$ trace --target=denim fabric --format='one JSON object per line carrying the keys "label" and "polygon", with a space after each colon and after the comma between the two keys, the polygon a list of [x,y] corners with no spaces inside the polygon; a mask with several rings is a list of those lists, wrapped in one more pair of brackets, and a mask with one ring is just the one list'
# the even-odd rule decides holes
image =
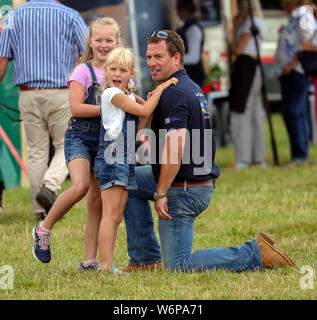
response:
{"label": "denim fabric", "polygon": [[100,123],[100,118],[87,119],[83,118],[71,117],[68,123],[68,127],[65,133],[65,150],[64,148],[66,164],[75,159],[82,158],[86,159],[90,161],[91,170],[93,170],[94,164],[94,160],[97,154],[98,148],[99,137]]}
{"label": "denim fabric", "polygon": [[[81,158],[89,160],[91,169],[92,172],[94,169],[94,161],[97,154],[99,141],[100,129],[100,117],[90,118],[85,118],[71,117],[68,123],[67,129],[65,133],[65,147],[64,147],[66,166],[72,160]],[[98,82],[92,66],[90,62],[88,62],[87,65],[90,70],[92,79],[92,84],[88,90],[88,96],[84,103],[94,105],[98,104],[96,96],[97,91],[100,86]]]}
{"label": "denim fabric", "polygon": [[309,148],[310,128],[308,115],[307,111],[309,102],[308,98],[309,92],[309,88],[311,83],[309,79],[296,71],[292,71],[289,75],[285,75],[280,78],[282,97],[282,113],[289,136],[291,147],[291,156],[292,160],[300,159],[301,160],[307,160],[308,156]]}
{"label": "denim fabric", "polygon": [[[189,188],[171,187],[168,191],[168,212],[173,220],[166,220],[159,218],[158,227],[161,245],[161,251],[165,268],[175,271],[194,271],[201,272],[207,270],[220,269],[224,269],[232,271],[248,271],[263,270],[263,262],[259,247],[256,240],[248,241],[241,245],[235,247],[219,248],[203,250],[192,252],[194,223],[197,216],[208,207],[214,188],[213,186],[202,187]],[[126,205],[124,216],[127,230],[128,252],[130,258],[130,264],[134,265],[149,264],[161,261],[160,247],[155,235],[153,219],[149,200],[153,201],[153,194],[156,190],[157,184],[153,176],[151,166],[136,167],[136,176],[138,188],[136,191],[131,191]]]}
{"label": "denim fabric", "polygon": [[[126,113],[123,124],[121,133],[118,138],[114,141],[107,137],[106,131],[101,123],[100,136],[100,140],[97,155],[95,161],[95,175],[98,179],[101,191],[114,186],[122,186],[129,190],[134,190],[137,188],[137,184],[135,176],[135,141],[137,126],[137,117]],[[128,123],[133,125],[133,132],[128,135]]]}

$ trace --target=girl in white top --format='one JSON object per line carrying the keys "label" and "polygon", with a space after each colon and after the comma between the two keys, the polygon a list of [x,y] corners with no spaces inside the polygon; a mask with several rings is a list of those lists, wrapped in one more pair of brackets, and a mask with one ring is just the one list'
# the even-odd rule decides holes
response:
{"label": "girl in white top", "polygon": [[[115,273],[123,273],[115,267],[113,261],[116,236],[118,227],[122,219],[124,210],[128,195],[128,190],[136,187],[136,182],[134,170],[135,166],[135,162],[131,158],[134,154],[134,150],[129,152],[129,144],[126,148],[126,143],[130,143],[135,141],[135,130],[128,133],[128,129],[129,125],[135,126],[137,121],[136,116],[149,118],[158,103],[164,89],[171,85],[177,85],[177,79],[173,78],[161,84],[150,94],[148,99],[143,105],[135,101],[135,98],[132,92],[131,81],[135,73],[135,59],[131,50],[127,48],[116,48],[107,56],[105,67],[106,81],[101,98],[101,111],[102,123],[100,135],[100,141],[98,153],[95,164],[95,175],[99,181],[101,192],[103,208],[98,239],[100,270],[104,270]],[[142,123],[148,122],[143,119]]]}

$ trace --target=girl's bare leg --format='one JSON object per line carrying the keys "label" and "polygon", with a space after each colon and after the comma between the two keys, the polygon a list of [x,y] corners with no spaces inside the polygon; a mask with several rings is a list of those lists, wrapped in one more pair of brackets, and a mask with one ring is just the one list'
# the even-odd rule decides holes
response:
{"label": "girl's bare leg", "polygon": [[87,207],[87,217],[85,229],[85,254],[84,261],[88,261],[91,260],[96,259],[97,255],[98,245],[98,235],[102,214],[102,207],[101,194],[99,184],[96,178],[92,172],[90,178],[90,184],[86,199]]}
{"label": "girl's bare leg", "polygon": [[73,159],[68,165],[69,174],[71,179],[72,185],[59,196],[50,210],[44,221],[40,224],[46,229],[51,230],[57,221],[62,217],[78,202],[85,196],[88,190],[90,181],[90,162],[86,159]]}
{"label": "girl's bare leg", "polygon": [[102,191],[102,203],[103,209],[102,216],[98,238],[99,254],[100,264],[100,268],[106,270],[111,270],[113,264],[114,250],[118,227],[122,220],[124,208],[127,198],[128,192],[122,187],[116,186]]}

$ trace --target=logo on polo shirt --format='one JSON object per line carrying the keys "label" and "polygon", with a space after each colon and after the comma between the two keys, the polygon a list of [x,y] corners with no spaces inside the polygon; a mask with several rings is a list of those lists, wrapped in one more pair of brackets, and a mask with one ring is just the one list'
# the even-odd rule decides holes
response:
{"label": "logo on polo shirt", "polygon": [[207,103],[206,99],[202,98],[199,99],[199,100],[202,113],[202,115],[204,119],[208,119],[210,118],[209,115],[207,108]]}
{"label": "logo on polo shirt", "polygon": [[166,118],[164,122],[165,122],[165,125],[169,124],[178,120],[180,120],[180,119],[176,117],[172,117],[170,118]]}

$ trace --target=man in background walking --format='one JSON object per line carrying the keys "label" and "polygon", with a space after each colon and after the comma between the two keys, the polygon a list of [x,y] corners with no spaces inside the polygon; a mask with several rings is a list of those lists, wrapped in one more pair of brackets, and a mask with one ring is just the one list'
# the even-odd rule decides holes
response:
{"label": "man in background walking", "polygon": [[[78,12],[52,0],[32,0],[15,9],[7,15],[0,38],[0,83],[5,76],[9,60],[15,60],[13,77],[15,85],[19,87],[19,107],[25,130],[29,157],[28,168],[31,197],[34,214],[38,220],[42,220],[55,201],[59,190],[68,173],[64,158],[64,136],[70,114],[68,90],[66,86],[66,79],[76,64],[76,57],[81,54],[85,46],[87,34],[87,28],[85,23]],[[55,152],[49,166],[49,137],[51,137]]]}

